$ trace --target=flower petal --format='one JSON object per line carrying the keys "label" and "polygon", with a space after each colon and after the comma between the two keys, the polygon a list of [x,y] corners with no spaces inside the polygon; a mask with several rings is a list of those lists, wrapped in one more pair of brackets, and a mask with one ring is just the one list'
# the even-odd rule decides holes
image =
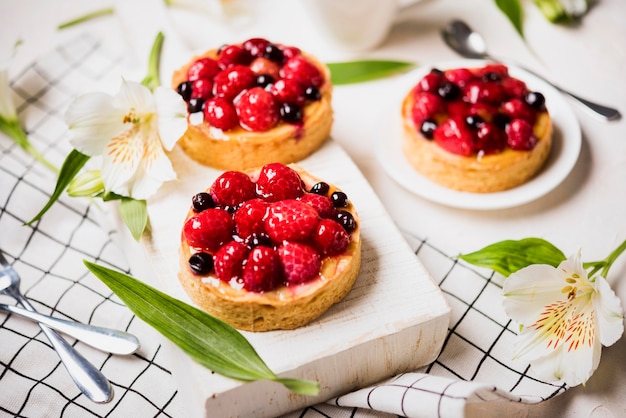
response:
{"label": "flower petal", "polygon": [[115,107],[122,110],[125,114],[130,110],[134,111],[135,114],[140,115],[154,113],[156,109],[153,96],[151,92],[148,88],[137,82],[123,80],[119,91],[113,98],[112,102]]}
{"label": "flower petal", "polygon": [[172,89],[163,87],[158,87],[154,92],[154,97],[156,105],[158,117],[158,128],[161,140],[166,150],[170,151],[185,132],[187,128],[187,112],[185,103],[181,96]]}
{"label": "flower petal", "polygon": [[601,276],[597,276],[595,284],[596,291],[593,297],[593,304],[596,310],[597,318],[597,322],[600,332],[600,338],[603,345],[609,346],[616,342],[622,335],[624,331],[624,317],[623,310],[620,299],[610,287],[607,281]]}
{"label": "flower petal", "polygon": [[76,98],[70,105],[65,114],[65,120],[70,130],[70,142],[77,150],[87,155],[94,156],[102,154],[109,140],[123,132],[124,128],[123,120],[124,112],[113,107],[112,102],[112,97],[104,93],[89,93]]}

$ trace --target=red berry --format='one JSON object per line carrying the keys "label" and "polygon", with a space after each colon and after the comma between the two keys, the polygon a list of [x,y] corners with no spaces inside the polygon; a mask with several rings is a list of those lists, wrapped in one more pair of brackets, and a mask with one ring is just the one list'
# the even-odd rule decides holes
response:
{"label": "red berry", "polygon": [[317,67],[300,54],[287,60],[283,66],[281,71],[284,78],[293,79],[304,86],[314,86],[319,88],[324,82],[324,76]]}
{"label": "red berry", "polygon": [[435,72],[430,72],[424,76],[418,83],[416,87],[416,92],[427,92],[437,94],[437,90],[442,80],[442,74]]}
{"label": "red berry", "polygon": [[284,278],[287,285],[294,285],[304,283],[318,276],[321,264],[321,257],[311,246],[302,243],[288,242],[281,245],[277,250],[282,266]]}
{"label": "red berry", "polygon": [[272,290],[282,282],[282,268],[280,264],[280,260],[275,250],[272,248],[260,245],[252,249],[248,255],[243,271],[243,285],[246,290],[254,292],[260,292]]}
{"label": "red berry", "polygon": [[442,98],[435,94],[426,92],[417,92],[414,96],[414,102],[412,112],[412,117],[416,126],[421,126],[422,122],[427,119],[431,119],[438,113],[444,112],[444,103]]}
{"label": "red berry", "polygon": [[313,193],[306,193],[301,196],[300,200],[312,206],[318,213],[321,218],[335,218],[335,209],[332,201],[329,197]]}
{"label": "red berry", "polygon": [[220,70],[217,61],[213,59],[208,57],[204,57],[197,60],[188,68],[187,75],[187,80],[192,81],[200,79],[204,79],[211,80]]}
{"label": "red berry", "polygon": [[474,150],[474,139],[472,133],[466,125],[462,118],[454,117],[447,120],[437,127],[434,132],[434,140],[443,148],[452,153],[464,156],[469,156],[473,154]]}
{"label": "red berry", "polygon": [[492,63],[487,65],[477,70],[477,76],[481,77],[485,75],[490,73],[494,73],[498,75],[502,79],[508,77],[508,69],[505,65],[498,63]]}
{"label": "red berry", "polygon": [[242,46],[244,50],[248,51],[252,57],[261,57],[264,55],[266,47],[271,43],[263,38],[252,38],[243,42]]}
{"label": "red berry", "polygon": [[218,64],[221,69],[226,69],[231,67],[235,65],[247,65],[251,62],[252,58],[249,52],[245,50],[239,45],[228,45],[221,49],[218,58]]}
{"label": "red berry", "polygon": [[282,48],[284,59],[287,60],[293,57],[297,56],[301,54],[301,50],[299,48],[292,46],[283,46]]}
{"label": "red berry", "polygon": [[236,171],[226,171],[217,178],[210,187],[210,193],[216,205],[224,206],[235,207],[248,200],[256,197],[256,187],[248,175],[242,172]]}
{"label": "red berry", "polygon": [[299,200],[288,199],[270,204],[268,215],[265,221],[265,228],[272,241],[276,243],[281,243],[284,241],[303,241],[309,238],[319,219],[317,211],[309,205]]}
{"label": "red berry", "polygon": [[273,95],[269,92],[260,87],[253,87],[242,94],[235,105],[241,126],[249,131],[260,132],[266,131],[274,127],[280,121],[280,114],[278,105]]}
{"label": "red berry", "polygon": [[470,103],[485,102],[495,104],[499,104],[505,97],[504,91],[500,83],[480,81],[473,81],[468,84],[464,90],[464,98]]}
{"label": "red berry", "polygon": [[239,119],[236,112],[235,106],[229,101],[222,97],[212,98],[205,102],[204,110],[204,118],[205,122],[212,126],[220,129],[224,131],[227,131],[234,128],[239,125]]}
{"label": "red berry", "polygon": [[506,126],[507,143],[510,148],[516,150],[530,150],[534,148],[537,142],[537,139],[534,134],[532,126],[526,121],[522,119],[514,119]]}
{"label": "red berry", "polygon": [[298,82],[292,79],[280,79],[274,83],[271,89],[271,92],[279,102],[288,103],[293,103],[301,106],[305,102],[304,89]]}
{"label": "red berry", "polygon": [[267,58],[260,57],[254,59],[250,65],[250,69],[257,75],[267,75],[271,76],[275,80],[280,77],[279,72],[280,69],[278,64],[274,62]]}
{"label": "red berry", "polygon": [[240,242],[235,241],[231,241],[219,249],[215,254],[213,258],[215,274],[221,280],[227,282],[234,279],[238,279],[242,278],[244,260],[245,261],[249,251],[246,245]]}
{"label": "red berry", "polygon": [[269,204],[261,199],[256,198],[247,201],[234,213],[233,217],[235,224],[235,228],[238,236],[245,239],[255,234],[265,233],[265,219],[268,213]]}
{"label": "red berry", "polygon": [[218,97],[223,97],[231,102],[242,91],[254,86],[256,80],[256,76],[248,66],[240,65],[234,65],[217,74],[213,80],[214,84],[214,95]]}
{"label": "red berry", "polygon": [[274,202],[287,199],[294,199],[298,198],[304,194],[304,190],[300,176],[296,171],[285,165],[280,163],[271,163],[262,167],[256,182],[257,190],[257,194],[269,202]]}
{"label": "red berry", "polygon": [[478,128],[476,135],[477,137],[475,147],[478,151],[482,151],[486,154],[493,154],[502,151],[505,147],[507,142],[506,140],[506,136],[502,130],[492,123],[484,122]]}
{"label": "red berry", "polygon": [[336,221],[329,219],[321,219],[316,226],[313,232],[313,240],[317,249],[321,254],[330,256],[339,254],[345,251],[349,244],[350,240],[348,235],[344,228]]}
{"label": "red berry", "polygon": [[445,112],[451,117],[462,117],[466,116],[469,112],[469,104],[461,100],[455,100],[451,101],[445,101]]}
{"label": "red berry", "polygon": [[211,97],[212,95],[213,84],[210,80],[206,79],[197,79],[192,81],[191,88],[191,93],[190,98],[201,98],[205,100]]}
{"label": "red berry", "polygon": [[501,85],[507,96],[514,98],[518,98],[522,99],[529,91],[525,83],[518,79],[511,77],[507,77],[501,81]]}
{"label": "red berry", "polygon": [[536,111],[522,100],[518,98],[514,98],[507,101],[502,104],[502,112],[510,118],[513,119],[524,119],[532,125],[534,124],[537,116]]}
{"label": "red berry", "polygon": [[462,88],[470,82],[474,77],[474,76],[470,70],[466,68],[460,68],[458,69],[446,70],[444,74],[445,79],[457,85]]}
{"label": "red berry", "polygon": [[221,209],[211,208],[203,211],[196,215],[189,218],[184,225],[183,232],[185,238],[190,246],[195,248],[206,249],[211,252],[217,251],[224,243],[231,241],[234,226],[234,222],[228,212]]}

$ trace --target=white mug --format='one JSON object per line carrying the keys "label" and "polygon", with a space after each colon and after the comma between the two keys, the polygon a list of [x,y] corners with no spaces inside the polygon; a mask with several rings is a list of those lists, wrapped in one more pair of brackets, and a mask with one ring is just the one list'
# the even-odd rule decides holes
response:
{"label": "white mug", "polygon": [[378,46],[387,36],[394,22],[395,17],[400,10],[421,0],[304,0],[316,26],[329,42],[340,49],[351,51],[364,51]]}

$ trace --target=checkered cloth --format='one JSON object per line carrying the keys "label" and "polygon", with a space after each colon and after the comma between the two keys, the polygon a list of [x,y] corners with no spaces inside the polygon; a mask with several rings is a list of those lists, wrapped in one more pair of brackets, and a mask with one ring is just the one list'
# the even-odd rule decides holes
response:
{"label": "checkered cloth", "polygon": [[[113,243],[117,231],[102,226],[96,202],[63,196],[39,223],[25,225],[47,201],[57,177],[19,148],[11,139],[0,135],[0,247],[22,278],[22,290],[40,312],[54,316],[128,331],[138,336],[143,346],[131,356],[115,356],[100,352],[72,339],[68,339],[84,356],[104,372],[114,386],[115,396],[111,403],[93,404],[73,384],[46,338],[35,324],[20,318],[0,313],[0,416],[124,417],[128,416],[185,417],[185,411],[170,373],[170,364],[161,347],[162,337],[132,314],[102,283],[88,272],[81,260],[86,259],[132,274],[122,250]],[[501,308],[501,278],[486,270],[469,268],[408,231],[403,231],[415,253],[440,286],[452,308],[451,325],[441,353],[436,361],[419,371],[405,374],[290,415],[294,417],[365,417],[395,415],[415,417],[453,417],[462,415],[466,403],[499,400],[534,403],[553,397],[566,390],[565,386],[542,382],[530,375],[528,365],[511,361],[511,346],[516,330]],[[20,118],[34,146],[59,167],[70,150],[62,112],[79,92],[96,90],[113,75],[121,77],[122,54],[108,49],[97,39],[84,35],[61,46],[12,77],[11,88]],[[15,303],[8,296],[0,295],[0,303]]]}

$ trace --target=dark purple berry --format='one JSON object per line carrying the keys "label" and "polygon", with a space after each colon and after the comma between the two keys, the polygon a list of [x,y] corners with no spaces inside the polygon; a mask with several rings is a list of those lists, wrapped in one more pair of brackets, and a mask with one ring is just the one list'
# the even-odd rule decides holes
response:
{"label": "dark purple berry", "polygon": [[273,245],[271,239],[268,234],[263,233],[258,234],[253,234],[245,239],[245,244],[251,249],[260,245],[268,247],[272,247]]}
{"label": "dark purple berry", "polygon": [[347,195],[343,192],[340,191],[336,191],[332,193],[330,197],[334,207],[347,207],[349,203],[349,201]]}
{"label": "dark purple berry", "polygon": [[283,103],[280,108],[280,112],[281,118],[285,121],[289,123],[296,123],[301,121],[303,117],[302,109],[297,105],[293,103]]}
{"label": "dark purple berry", "polygon": [[484,121],[482,117],[476,114],[470,114],[465,118],[465,122],[467,126],[473,129],[478,129],[479,126],[484,123]]}
{"label": "dark purple berry", "polygon": [[438,89],[438,93],[441,98],[447,101],[451,101],[456,99],[460,95],[461,91],[459,87],[455,84],[451,82],[443,82]]}
{"label": "dark purple berry", "polygon": [[182,82],[178,85],[177,90],[178,94],[182,97],[185,102],[187,102],[190,100],[192,92],[192,83],[188,81],[184,81],[186,82]]}
{"label": "dark purple berry", "polygon": [[492,120],[496,127],[497,127],[502,130],[505,130],[506,126],[510,121],[510,119],[507,115],[500,113],[498,113],[493,116],[493,120]]}
{"label": "dark purple berry", "polygon": [[187,108],[188,108],[188,112],[191,114],[192,113],[201,112],[203,109],[205,101],[203,99],[199,98],[193,98],[189,100]]}
{"label": "dark purple berry", "polygon": [[524,99],[527,104],[532,107],[536,109],[541,110],[544,108],[545,104],[545,98],[542,93],[530,91],[527,95],[526,95]]}
{"label": "dark purple berry", "polygon": [[264,56],[264,57],[269,59],[274,62],[278,63],[282,63],[284,59],[284,55],[280,47],[270,43],[265,47]]}
{"label": "dark purple berry", "polygon": [[487,72],[487,73],[483,75],[482,80],[488,82],[496,82],[501,81],[501,75],[496,72]]}
{"label": "dark purple berry", "polygon": [[437,123],[434,120],[430,119],[425,119],[420,128],[420,133],[427,139],[433,139],[434,135],[434,132],[437,127]]}
{"label": "dark purple berry", "polygon": [[348,234],[352,233],[357,227],[356,221],[351,213],[347,211],[343,210],[338,210],[337,212],[336,219]]}
{"label": "dark purple berry", "polygon": [[305,88],[304,94],[305,98],[312,101],[317,101],[321,99],[321,94],[318,88],[314,86],[309,86]]}
{"label": "dark purple berry", "polygon": [[310,192],[316,194],[324,196],[327,196],[330,189],[330,187],[327,183],[323,182],[319,182],[315,184],[311,188]]}
{"label": "dark purple berry", "polygon": [[212,196],[208,193],[204,192],[200,192],[192,197],[192,204],[194,212],[198,213],[203,211],[207,209],[215,207],[215,205]]}
{"label": "dark purple berry", "polygon": [[265,88],[270,85],[274,83],[274,81],[275,81],[273,77],[267,74],[261,74],[257,76],[256,81],[256,85]]}
{"label": "dark purple berry", "polygon": [[442,76],[444,75],[444,71],[441,70],[437,68],[433,68],[429,71],[432,73],[437,75]]}
{"label": "dark purple berry", "polygon": [[199,252],[192,255],[189,259],[188,263],[190,268],[195,274],[202,275],[206,274],[212,271],[214,266],[213,259],[212,255],[204,252]]}

